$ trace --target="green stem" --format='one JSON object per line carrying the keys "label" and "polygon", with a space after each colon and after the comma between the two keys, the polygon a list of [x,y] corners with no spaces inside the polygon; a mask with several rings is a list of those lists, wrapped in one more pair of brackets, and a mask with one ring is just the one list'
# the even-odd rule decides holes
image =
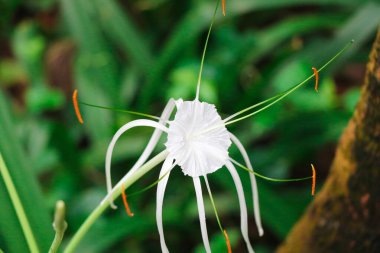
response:
{"label": "green stem", "polygon": [[0,173],[2,176],[4,180],[5,185],[9,193],[12,203],[14,207],[19,221],[29,248],[30,252],[34,253],[38,253],[39,251],[37,244],[32,231],[28,220],[21,202],[8,170],[1,154],[0,155]]}
{"label": "green stem", "polygon": [[104,199],[92,212],[87,218],[76,233],[68,244],[63,253],[72,253],[78,245],[90,228],[105,210],[109,207],[110,203],[109,199],[114,199],[121,195],[121,190],[120,186],[123,185],[125,190],[140,178],[164,160],[165,160],[168,154],[168,150],[164,150],[146,163],[138,170],[135,173],[128,177],[124,176],[114,188],[112,192],[104,198]]}
{"label": "green stem", "polygon": [[65,233],[57,232],[55,235],[54,239],[51,246],[49,250],[49,253],[55,253],[57,252],[60,245],[62,241],[64,234]]}
{"label": "green stem", "polygon": [[64,234],[67,228],[67,224],[65,220],[65,213],[66,213],[64,201],[60,200],[56,203],[55,215],[54,220],[53,227],[56,233],[53,241],[49,250],[49,253],[55,253],[59,250],[58,249],[61,244]]}

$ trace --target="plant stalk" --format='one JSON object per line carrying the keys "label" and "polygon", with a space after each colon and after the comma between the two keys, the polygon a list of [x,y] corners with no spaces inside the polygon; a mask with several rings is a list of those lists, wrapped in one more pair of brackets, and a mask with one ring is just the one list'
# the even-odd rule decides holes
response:
{"label": "plant stalk", "polygon": [[55,215],[53,225],[53,227],[56,233],[53,241],[49,250],[49,253],[55,253],[58,251],[59,247],[60,246],[65,232],[67,228],[67,223],[65,220],[65,213],[66,213],[64,201],[60,200],[56,203]]}
{"label": "plant stalk", "polygon": [[114,199],[121,195],[121,184],[126,189],[148,172],[160,163],[165,160],[168,154],[168,150],[165,150],[160,153],[147,162],[138,170],[133,174],[129,176],[125,175],[113,189],[111,193],[107,195],[104,199],[92,212],[84,222],[79,229],[75,234],[68,244],[63,253],[71,253],[75,250],[79,243],[83,238],[90,228],[105,210],[109,207],[110,203],[110,199]]}

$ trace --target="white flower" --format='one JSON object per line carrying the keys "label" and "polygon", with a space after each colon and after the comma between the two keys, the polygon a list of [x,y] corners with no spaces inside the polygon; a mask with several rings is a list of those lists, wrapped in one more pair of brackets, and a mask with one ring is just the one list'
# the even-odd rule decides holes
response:
{"label": "white flower", "polygon": [[[196,100],[192,101],[185,101],[180,100],[176,101],[177,109],[174,120],[170,124],[167,141],[165,145],[168,150],[170,155],[174,158],[185,174],[194,177],[204,176],[217,170],[224,166],[228,160],[228,149],[231,144],[229,133],[225,127],[221,118],[218,114],[214,105]],[[219,125],[222,127],[214,128]]]}
{"label": "white flower", "polygon": [[[123,181],[133,176],[146,161],[151,154],[163,131],[167,134],[166,149],[166,158],[162,166],[159,178],[163,178],[158,182],[157,191],[157,198],[156,217],[162,252],[169,252],[165,242],[162,221],[162,209],[165,190],[171,170],[177,165],[181,168],[184,174],[191,177],[195,188],[202,236],[206,252],[211,252],[207,232],[200,176],[204,177],[208,190],[210,191],[207,179],[207,175],[220,169],[224,166],[228,169],[236,187],[239,201],[241,221],[241,231],[249,252],[254,252],[248,237],[248,217],[246,203],[242,183],[227,151],[233,142],[241,153],[248,168],[252,171],[252,167],[245,149],[238,139],[225,128],[226,120],[223,121],[217,112],[215,106],[196,99],[192,101],[175,100],[171,99],[168,103],[161,117],[158,122],[151,120],[141,119],[130,122],[121,127],[114,136],[108,148],[106,158],[106,168],[108,196],[112,196],[112,192],[121,187],[121,180],[113,189],[111,183],[111,177],[110,173],[112,152],[117,140],[125,131],[138,126],[147,126],[156,128],[146,148],[136,163],[123,179]],[[260,236],[264,235],[260,217],[257,188],[254,174],[249,173],[252,187],[255,219]],[[168,120],[176,106],[177,110],[173,120]],[[111,206],[115,207],[112,201],[112,197],[106,199],[111,200]],[[226,118],[229,120],[239,114]]]}
{"label": "white flower", "polygon": [[[160,161],[164,161],[160,172],[157,190],[157,198],[156,217],[162,252],[169,252],[164,239],[162,219],[162,211],[165,189],[172,169],[177,165],[181,168],[184,174],[192,178],[195,189],[203,242],[207,253],[211,252],[208,238],[200,177],[204,177],[207,189],[211,198],[211,192],[206,175],[217,171],[225,166],[230,173],[236,187],[240,207],[241,231],[249,252],[254,252],[248,237],[248,216],[244,193],[241,181],[233,163],[238,164],[235,160],[229,157],[228,150],[232,143],[237,147],[243,158],[249,172],[253,196],[255,222],[260,236],[263,236],[259,207],[257,188],[255,176],[246,151],[238,138],[227,130],[226,126],[252,116],[268,108],[284,98],[313,78],[318,79],[318,72],[322,70],[349,47],[350,43],[319,69],[313,69],[314,73],[302,82],[292,87],[286,91],[266,100],[242,110],[222,120],[214,105],[199,101],[199,95],[203,63],[208,41],[213,23],[215,19],[216,8],[208,33],[202,57],[195,100],[187,101],[170,99],[160,118],[140,113],[128,112],[157,119],[158,121],[143,119],[128,122],[117,131],[109,145],[106,156],[106,173],[108,194],[103,201],[110,201],[110,205],[114,208],[113,199],[121,189],[124,182],[132,183],[141,175],[145,163],[157,144],[162,132],[167,133],[166,149],[151,160],[151,164],[145,168],[156,164]],[[112,153],[117,140],[125,131],[138,126],[146,126],[156,128],[144,151],[136,163],[124,177],[112,188],[110,168]],[[176,106],[177,110],[173,120],[169,120]]]}

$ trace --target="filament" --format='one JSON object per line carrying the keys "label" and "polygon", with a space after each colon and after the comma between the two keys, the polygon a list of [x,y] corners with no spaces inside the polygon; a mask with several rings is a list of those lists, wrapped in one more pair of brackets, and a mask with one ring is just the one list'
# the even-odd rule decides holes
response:
{"label": "filament", "polygon": [[95,105],[80,101],[79,103],[90,107],[98,108],[102,109],[115,111],[119,112],[126,113],[133,115],[141,116],[149,118],[156,120],[160,120],[160,117],[154,116],[155,115],[151,115],[144,113],[142,113],[134,111],[126,110],[110,107]]}
{"label": "filament", "polygon": [[168,171],[157,180],[142,189],[132,193],[128,194],[129,197],[140,194],[152,188],[156,185],[170,173],[173,168],[178,164],[176,163],[174,163],[171,169]]}
{"label": "filament", "polygon": [[226,231],[223,227],[219,218],[218,212],[214,201],[213,197],[208,181],[207,177],[205,174],[204,178],[206,185],[207,190],[209,195],[212,206],[217,220],[218,225],[225,238],[227,247],[228,249],[228,253],[232,253],[231,247],[227,232]]}
{"label": "filament", "polygon": [[84,122],[79,109],[77,98],[77,89],[75,89],[73,93],[72,100],[73,98],[73,104],[77,118],[80,123],[81,124],[85,123]]}
{"label": "filament", "polygon": [[220,1],[221,0],[218,0],[215,8],[210,26],[208,30],[208,31],[204,47],[202,55],[200,68],[198,78],[196,93],[196,100],[199,100],[200,87],[201,83],[201,78],[203,70],[205,56],[207,49],[208,43],[213,25],[215,21],[217,11]]}
{"label": "filament", "polygon": [[223,233],[223,229],[224,230],[221,224],[218,213],[216,207],[210,187],[206,175],[204,177],[206,185],[211,202],[213,208],[217,221],[219,227],[222,233]]}
{"label": "filament", "polygon": [[239,167],[249,172],[254,174],[258,177],[268,181],[277,182],[288,182],[303,181],[308,180],[313,178],[312,176],[300,178],[282,179],[277,179],[268,177],[260,174],[255,171],[251,170],[242,164],[231,158],[230,157],[231,162],[232,162]]}

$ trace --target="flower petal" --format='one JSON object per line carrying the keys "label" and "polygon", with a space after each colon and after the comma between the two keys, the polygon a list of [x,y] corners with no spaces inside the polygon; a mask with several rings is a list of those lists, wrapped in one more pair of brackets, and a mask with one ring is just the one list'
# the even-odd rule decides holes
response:
{"label": "flower petal", "polygon": [[206,222],[204,205],[201,185],[199,177],[193,177],[194,184],[196,195],[198,208],[201,231],[203,242],[207,253],[211,253],[211,251],[208,237],[207,230]]}
{"label": "flower petal", "polygon": [[[151,154],[153,150],[157,144],[162,133],[162,129],[156,128],[153,133],[146,147],[141,155],[137,161],[133,166],[128,172],[125,177],[127,178],[130,176],[138,169],[144,164]],[[176,104],[176,102],[174,99],[170,99],[166,106],[165,107],[163,112],[158,123],[162,125],[165,125],[169,118]],[[112,208],[116,208],[116,207],[111,200],[111,206]],[[108,194],[110,193],[109,191]]]}
{"label": "flower petal", "polygon": [[[249,173],[250,178],[253,197],[254,208],[254,212],[255,220],[260,237],[261,236],[263,236],[264,232],[263,227],[262,229],[261,217],[260,213],[259,202],[257,186],[255,176],[253,173]],[[244,147],[241,142],[240,142],[236,136],[230,133],[230,137],[233,143],[236,145],[240,152],[248,168],[253,171],[253,169],[250,160],[246,151]]]}
{"label": "flower petal", "polygon": [[[153,133],[146,147],[141,155],[137,161],[134,165],[128,172],[128,174],[132,174],[139,168],[144,164],[151,154],[153,150],[157,144],[162,133],[161,129],[156,128]],[[165,125],[167,121],[168,121],[173,110],[175,106],[175,100],[171,98],[165,107],[165,108],[160,118],[159,123],[159,124],[164,125]]]}
{"label": "flower petal", "polygon": [[[153,127],[161,130],[167,132],[168,130],[166,127],[161,124],[151,120],[141,119],[137,120],[136,120],[129,122],[120,128],[113,137],[108,147],[106,155],[106,160],[105,165],[106,169],[106,173],[107,191],[109,195],[112,191],[111,172],[111,163],[112,153],[115,145],[118,139],[123,133],[132,128],[140,126],[144,126]],[[111,197],[110,199],[110,205],[113,209],[117,207],[113,204],[113,201]]]}
{"label": "flower petal", "polygon": [[241,181],[236,169],[230,161],[226,162],[226,166],[230,173],[233,179],[237,192],[239,201],[241,216],[241,230],[242,234],[247,246],[249,253],[253,253],[254,252],[249,240],[248,233],[248,220],[247,209],[245,200],[244,193]]}
{"label": "flower petal", "polygon": [[166,245],[164,237],[162,219],[162,211],[164,196],[165,191],[169,176],[170,176],[170,171],[173,167],[173,159],[172,157],[168,157],[164,162],[160,172],[159,178],[160,178],[167,173],[167,176],[166,176],[159,181],[157,188],[157,193],[156,216],[156,220],[160,238],[161,249],[163,253],[168,253],[169,251]]}

